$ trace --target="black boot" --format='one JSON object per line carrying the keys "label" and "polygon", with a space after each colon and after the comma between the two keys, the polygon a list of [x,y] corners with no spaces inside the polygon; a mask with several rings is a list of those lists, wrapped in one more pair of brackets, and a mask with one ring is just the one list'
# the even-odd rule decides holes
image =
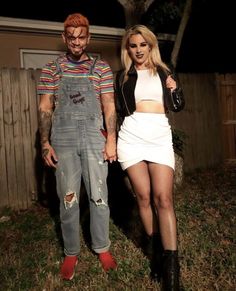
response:
{"label": "black boot", "polygon": [[151,236],[146,236],[143,245],[144,253],[148,258],[150,261],[151,274],[150,275],[152,280],[160,282],[162,273],[163,250],[163,249],[160,235],[156,233]]}
{"label": "black boot", "polygon": [[152,247],[153,251],[151,259],[151,279],[155,281],[160,282],[161,281],[163,264],[163,248],[160,235],[158,234],[154,234],[153,237]]}
{"label": "black boot", "polygon": [[149,260],[152,256],[153,252],[153,236],[148,235],[144,235],[142,239],[142,240],[141,244],[145,257],[146,255]]}
{"label": "black boot", "polygon": [[162,291],[178,291],[180,290],[179,281],[179,268],[178,255],[178,251],[166,250],[165,249],[163,256],[163,263],[162,282]]}

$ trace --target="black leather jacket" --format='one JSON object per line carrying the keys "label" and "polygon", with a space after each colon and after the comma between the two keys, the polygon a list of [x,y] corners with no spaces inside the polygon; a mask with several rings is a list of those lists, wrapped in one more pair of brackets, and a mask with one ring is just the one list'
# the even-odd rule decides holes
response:
{"label": "black leather jacket", "polygon": [[[136,110],[136,106],[134,93],[137,80],[137,72],[134,66],[132,65],[128,72],[128,77],[127,81],[123,84],[123,74],[124,76],[123,69],[117,73],[115,85],[116,99],[116,107],[119,123],[121,124],[125,116],[129,116]],[[166,77],[170,74],[160,67],[157,67],[157,71],[159,75],[162,84],[164,105],[166,112],[171,108],[170,100],[171,98],[171,91],[166,86]]]}

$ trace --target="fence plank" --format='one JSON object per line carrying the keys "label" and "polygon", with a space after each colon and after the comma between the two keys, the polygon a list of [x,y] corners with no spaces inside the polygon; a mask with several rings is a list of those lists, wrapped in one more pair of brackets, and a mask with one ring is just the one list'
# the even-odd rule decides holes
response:
{"label": "fence plank", "polygon": [[20,83],[19,74],[19,70],[12,69],[10,70],[11,78],[12,111],[13,125],[13,131],[15,159],[16,180],[17,184],[17,200],[15,203],[17,209],[25,209],[26,207],[25,203],[26,183],[26,179],[24,166],[25,160],[23,149],[22,129],[21,114],[21,99],[20,92],[19,87],[20,89],[19,81]]}
{"label": "fence plank", "polygon": [[3,112],[4,108],[3,95],[3,90],[4,86],[2,80],[2,69],[0,72],[0,162],[0,206],[1,208],[7,206],[9,206],[8,193],[7,173],[6,152],[6,147],[5,142],[6,142],[5,138],[4,117]]}
{"label": "fence plank", "polygon": [[224,154],[224,159],[229,162],[233,162],[236,163],[236,85],[236,74],[226,74],[218,76],[219,84],[220,97],[221,115],[221,120],[222,124],[221,126],[222,130]]}
{"label": "fence plank", "polygon": [[[37,81],[35,77],[34,70],[29,68],[28,73],[28,85],[29,103],[30,107],[29,105],[30,112],[29,110],[30,118],[30,122],[31,140],[31,144],[32,156],[35,166],[35,162],[37,158],[37,143],[38,137],[37,139],[38,133],[38,121],[37,100]],[[31,190],[32,188],[32,199],[35,200],[37,199],[37,185],[36,176],[35,174],[36,170],[34,167],[34,173],[32,181]]]}
{"label": "fence plank", "polygon": [[224,158],[225,160],[229,160],[231,162],[236,159],[236,126],[232,124],[226,124],[228,125],[223,125],[223,131],[224,149]]}
{"label": "fence plank", "polygon": [[28,72],[25,70],[20,70],[20,85],[21,109],[22,130],[23,146],[24,160],[25,182],[25,186],[26,188],[25,193],[21,193],[24,195],[24,208],[28,208],[32,202],[32,189],[34,189],[34,185],[32,181],[34,176],[34,164],[31,146],[32,139],[30,127],[29,100],[31,97],[28,92]]}
{"label": "fence plank", "polygon": [[17,183],[16,174],[17,176],[16,170],[15,149],[14,140],[13,123],[12,104],[12,100],[11,96],[12,96],[11,88],[10,69],[2,69],[2,81],[4,89],[3,92],[3,102],[4,106],[3,115],[4,124],[5,140],[6,159],[7,169],[8,192],[8,198],[10,207],[17,208]]}

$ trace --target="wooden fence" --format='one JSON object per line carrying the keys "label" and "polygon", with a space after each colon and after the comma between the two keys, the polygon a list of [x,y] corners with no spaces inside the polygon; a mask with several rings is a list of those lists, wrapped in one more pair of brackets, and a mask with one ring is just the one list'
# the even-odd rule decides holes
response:
{"label": "wooden fence", "polygon": [[220,99],[221,117],[221,126],[223,142],[223,157],[225,161],[236,164],[236,74],[226,74],[224,75],[218,75],[218,87]]}
{"label": "wooden fence", "polygon": [[179,77],[186,101],[186,107],[182,112],[171,114],[172,125],[185,133],[186,137],[184,140],[185,144],[184,149],[184,170],[187,172],[197,169],[212,167],[222,162],[222,148],[221,127],[221,123],[218,88],[216,74],[179,74]]}
{"label": "wooden fence", "polygon": [[[37,108],[37,102],[36,87],[40,72],[32,69],[27,70],[21,69],[0,69],[0,208],[6,206],[17,209],[26,209],[31,205],[33,201],[38,199],[39,192],[42,187],[44,170],[39,152]],[[236,159],[235,150],[235,145],[230,145],[230,138],[234,138],[235,143],[235,84],[236,80],[235,75],[226,77],[213,74],[180,74],[179,76],[183,89],[186,101],[186,108],[181,112],[174,114],[170,113],[170,121],[174,128],[181,130],[185,133],[184,164],[185,173],[200,168],[212,167],[220,164],[227,155],[232,154],[232,159]],[[230,111],[229,120],[224,119],[227,125],[230,124],[230,128],[226,130],[223,137],[227,136],[226,146],[222,143],[222,131],[225,125],[222,127],[222,114],[225,119],[226,112]],[[230,99],[223,109],[221,110],[224,99]],[[223,148],[230,149],[227,154],[223,154]],[[232,97],[234,99],[233,108],[231,102]],[[234,91],[230,88],[234,85]]]}
{"label": "wooden fence", "polygon": [[35,172],[36,150],[37,120],[37,108],[36,87],[38,72],[33,70],[5,69],[1,69],[0,72],[0,206],[9,206],[16,209],[25,209],[29,207],[33,200],[37,199],[37,184]]}

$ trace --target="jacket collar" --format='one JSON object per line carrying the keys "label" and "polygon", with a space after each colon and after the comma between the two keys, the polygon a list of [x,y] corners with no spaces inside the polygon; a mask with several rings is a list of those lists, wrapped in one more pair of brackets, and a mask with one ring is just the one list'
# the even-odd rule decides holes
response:
{"label": "jacket collar", "polygon": [[[133,63],[132,63],[127,73],[129,75],[137,75],[137,71]],[[165,74],[163,69],[159,66],[157,66],[157,72],[160,74]]]}
{"label": "jacket collar", "polygon": [[132,64],[129,69],[127,73],[129,75],[136,75],[137,73],[137,72],[133,63]]}

